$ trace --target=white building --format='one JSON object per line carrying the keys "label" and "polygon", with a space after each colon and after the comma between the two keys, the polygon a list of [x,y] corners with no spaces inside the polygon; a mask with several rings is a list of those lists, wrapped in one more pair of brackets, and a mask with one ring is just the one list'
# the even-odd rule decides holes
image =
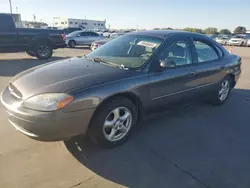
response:
{"label": "white building", "polygon": [[53,20],[53,25],[54,27],[63,28],[69,28],[67,27],[74,28],[78,28],[80,27],[84,29],[106,29],[106,20],[100,21],[101,20],[96,20],[80,19],[68,18],[58,17],[54,17]]}

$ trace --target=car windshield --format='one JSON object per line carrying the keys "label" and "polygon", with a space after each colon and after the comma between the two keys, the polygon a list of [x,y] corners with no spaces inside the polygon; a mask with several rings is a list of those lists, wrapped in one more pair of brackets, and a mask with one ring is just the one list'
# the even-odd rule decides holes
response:
{"label": "car windshield", "polygon": [[244,39],[244,36],[235,36],[232,38],[243,39]]}
{"label": "car windshield", "polygon": [[67,35],[69,37],[73,37],[82,32],[80,31],[75,31]]}
{"label": "car windshield", "polygon": [[155,50],[157,50],[163,41],[163,39],[162,38],[154,37],[139,35],[124,35],[113,40],[102,46],[96,50],[86,56],[88,58],[100,58],[117,65],[125,67],[131,69],[136,69],[140,67],[151,57]]}

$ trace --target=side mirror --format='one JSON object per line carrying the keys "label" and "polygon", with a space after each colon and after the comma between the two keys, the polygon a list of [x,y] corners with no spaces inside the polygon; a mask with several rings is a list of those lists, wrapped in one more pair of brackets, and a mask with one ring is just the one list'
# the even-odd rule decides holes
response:
{"label": "side mirror", "polygon": [[77,33],[77,37],[80,37],[82,35],[78,34]]}
{"label": "side mirror", "polygon": [[160,67],[163,68],[175,68],[176,67],[176,63],[175,62],[170,60],[171,61],[167,60],[163,60],[161,61],[160,62]]}

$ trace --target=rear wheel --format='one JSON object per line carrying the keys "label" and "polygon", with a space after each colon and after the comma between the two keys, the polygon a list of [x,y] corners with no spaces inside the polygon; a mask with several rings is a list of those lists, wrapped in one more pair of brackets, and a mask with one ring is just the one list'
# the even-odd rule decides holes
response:
{"label": "rear wheel", "polygon": [[213,95],[212,100],[212,104],[216,105],[220,105],[224,104],[227,100],[230,94],[231,90],[233,86],[231,77],[227,76],[228,77],[225,77],[218,88]]}
{"label": "rear wheel", "polygon": [[76,42],[72,40],[70,42],[69,40],[68,46],[71,48],[75,48],[76,44]]}
{"label": "rear wheel", "polygon": [[36,56],[38,59],[42,59],[42,60],[51,58],[53,53],[53,49],[51,45],[50,44],[45,42],[40,42],[42,43],[37,44],[35,48]]}
{"label": "rear wheel", "polygon": [[94,116],[91,123],[89,131],[89,135],[94,142],[99,145],[103,147],[109,148],[113,148],[126,142],[130,135],[137,118],[136,108],[132,102],[126,98],[121,97],[117,97],[102,105],[97,111]]}

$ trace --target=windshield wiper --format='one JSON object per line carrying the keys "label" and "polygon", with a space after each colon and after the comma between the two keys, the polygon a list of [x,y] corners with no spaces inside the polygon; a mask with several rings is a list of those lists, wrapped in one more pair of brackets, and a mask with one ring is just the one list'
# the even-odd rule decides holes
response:
{"label": "windshield wiper", "polygon": [[110,65],[114,67],[117,67],[121,69],[127,70],[129,69],[122,64],[123,65],[121,65],[110,62],[102,58],[97,57],[95,58],[88,58],[85,54],[84,56],[85,58],[91,60],[95,62],[99,62]]}

